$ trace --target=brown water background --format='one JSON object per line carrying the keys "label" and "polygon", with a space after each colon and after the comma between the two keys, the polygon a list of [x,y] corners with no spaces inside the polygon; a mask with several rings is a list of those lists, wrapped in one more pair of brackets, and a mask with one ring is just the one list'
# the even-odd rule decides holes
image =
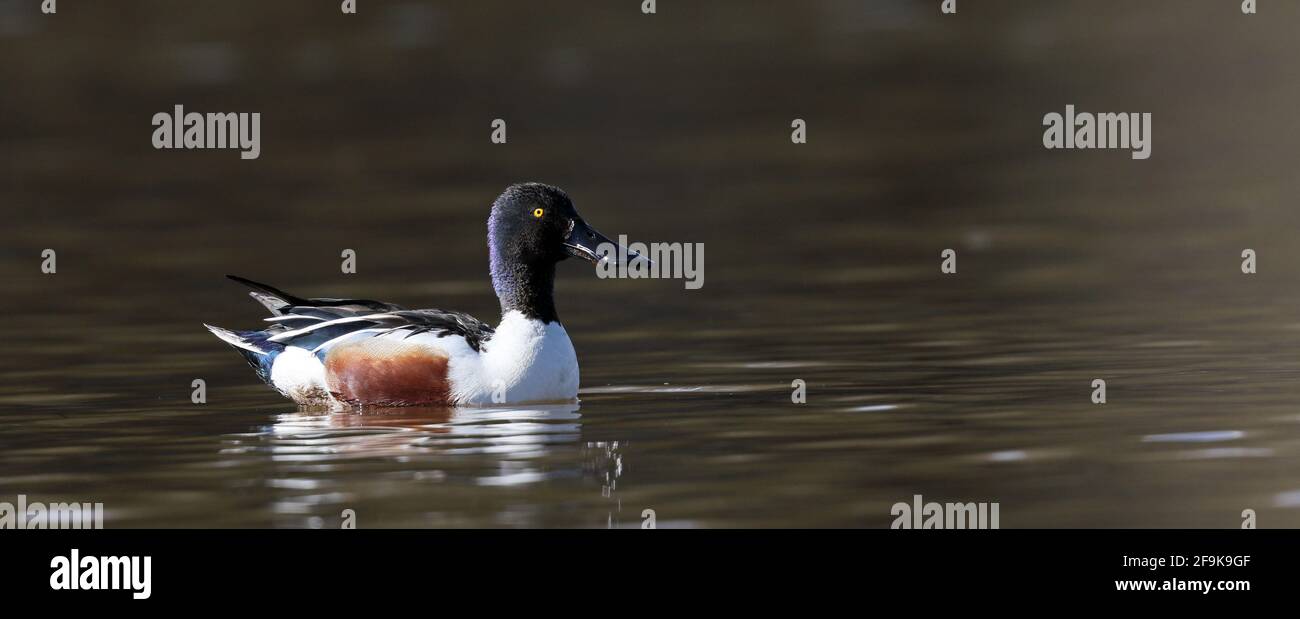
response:
{"label": "brown water background", "polygon": [[[660,527],[888,527],[895,501],[998,501],[1002,527],[1240,527],[1242,510],[1256,509],[1261,527],[1300,526],[1300,302],[1297,192],[1300,4],[1263,1],[1260,15],[1242,16],[1236,0],[961,2],[958,16],[940,17],[937,1],[660,2],[658,15],[641,15],[638,2],[362,2],[354,17],[327,1],[61,2],[58,16],[40,16],[37,1],[0,0],[0,307],[0,500],[103,501],[108,527],[335,527],[350,508],[362,527],[636,527],[651,508]],[[695,292],[672,280],[599,280],[585,264],[562,264],[557,304],[582,362],[581,407],[302,413],[268,389],[199,323],[249,329],[262,313],[223,273],[237,273],[310,296],[358,296],[497,317],[487,275],[484,222],[491,199],[511,182],[557,183],[601,231],[638,240],[705,243],[705,287]],[[1153,157],[1135,162],[1123,151],[1045,151],[1040,119],[1068,104],[1090,112],[1152,112]],[[154,151],[150,118],[179,104],[190,111],[262,113],[262,157],[243,162],[234,151]],[[939,252],[958,250],[958,275],[941,276]],[[490,144],[491,119],[507,119],[509,144]],[[790,144],[791,119],[808,121],[808,144]],[[43,248],[58,250],[58,274],[39,272]],[[1259,252],[1259,273],[1240,273],[1242,249]],[[1107,404],[1089,402],[1093,378],[1108,381]],[[358,252],[358,274],[340,273],[342,249]],[[189,402],[193,379],[207,381],[208,403]],[[807,381],[808,403],[791,404],[792,380]]]}

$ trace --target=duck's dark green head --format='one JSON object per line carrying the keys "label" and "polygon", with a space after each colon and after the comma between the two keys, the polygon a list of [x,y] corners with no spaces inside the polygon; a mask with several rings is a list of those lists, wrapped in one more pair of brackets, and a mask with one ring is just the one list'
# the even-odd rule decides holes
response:
{"label": "duck's dark green head", "polygon": [[606,243],[616,248],[616,244],[587,224],[579,214],[566,193],[557,187],[539,183],[524,183],[510,186],[494,201],[488,223],[488,238],[493,284],[504,311],[519,310],[530,317],[549,322],[557,319],[552,297],[555,264],[572,255],[596,264],[607,258],[601,255],[600,246]]}

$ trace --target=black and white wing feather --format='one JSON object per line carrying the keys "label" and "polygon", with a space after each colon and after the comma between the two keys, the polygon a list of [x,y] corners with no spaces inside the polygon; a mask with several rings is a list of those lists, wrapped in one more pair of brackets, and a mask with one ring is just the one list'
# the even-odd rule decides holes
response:
{"label": "black and white wing feather", "polygon": [[356,336],[374,336],[405,332],[405,338],[425,332],[440,336],[460,335],[476,352],[493,334],[492,327],[464,313],[432,309],[408,310],[394,304],[364,299],[304,298],[294,296],[267,285],[235,276],[227,276],[254,289],[250,295],[274,314],[265,321],[273,323],[265,330],[267,342],[284,346],[294,346],[320,352],[327,350],[333,343]]}

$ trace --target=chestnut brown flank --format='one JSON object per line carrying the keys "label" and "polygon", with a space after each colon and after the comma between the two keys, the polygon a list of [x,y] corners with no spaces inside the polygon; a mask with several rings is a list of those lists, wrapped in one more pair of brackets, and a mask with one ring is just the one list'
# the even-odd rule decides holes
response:
{"label": "chestnut brown flank", "polygon": [[450,388],[447,376],[448,358],[422,347],[407,345],[393,345],[372,340],[367,343],[340,346],[329,353],[325,360],[326,380],[332,395],[337,399],[354,404],[392,406],[442,404],[449,404]]}

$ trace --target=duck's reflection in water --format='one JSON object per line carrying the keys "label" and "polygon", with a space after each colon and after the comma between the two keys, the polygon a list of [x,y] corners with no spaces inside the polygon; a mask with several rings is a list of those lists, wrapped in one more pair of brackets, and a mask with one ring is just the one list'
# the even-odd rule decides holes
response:
{"label": "duck's reflection in water", "polygon": [[412,500],[439,485],[451,493],[454,487],[530,487],[541,482],[568,480],[609,501],[623,466],[617,443],[581,441],[581,417],[578,403],[494,408],[416,408],[370,409],[353,412],[299,411],[277,415],[272,423],[250,433],[230,436],[226,454],[252,456],[273,469],[267,482],[274,494],[273,511],[288,524],[301,523],[310,526],[331,526],[327,516],[360,501]]}
{"label": "duck's reflection in water", "polygon": [[302,411],[280,415],[261,435],[269,440],[269,451],[275,461],[327,461],[340,458],[406,456],[422,453],[458,454],[496,454],[522,457],[544,454],[549,445],[577,442],[581,429],[579,405],[567,404],[501,408],[479,408],[411,407],[384,409],[368,409],[352,412],[320,412]]}

